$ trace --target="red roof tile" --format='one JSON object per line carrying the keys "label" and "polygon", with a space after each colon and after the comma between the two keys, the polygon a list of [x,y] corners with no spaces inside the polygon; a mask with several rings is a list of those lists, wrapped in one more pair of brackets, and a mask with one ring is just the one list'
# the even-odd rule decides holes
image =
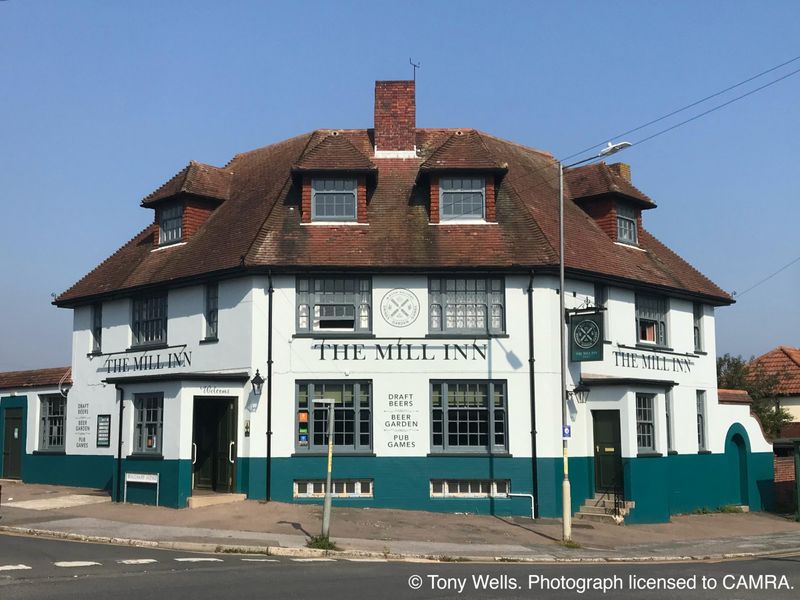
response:
{"label": "red roof tile", "polygon": [[420,166],[420,171],[451,170],[500,171],[506,171],[507,167],[488,151],[479,134],[473,130],[465,132],[459,130],[452,133],[447,140],[438,147]]}
{"label": "red roof tile", "polygon": [[768,375],[777,375],[779,379],[775,391],[782,396],[789,396],[800,395],[800,349],[787,346],[780,346],[755,359],[751,364]]}
{"label": "red roof tile", "polygon": [[720,403],[735,404],[752,404],[752,399],[746,390],[722,389],[718,389],[718,398]]}
{"label": "red roof tile", "polygon": [[[371,156],[373,145],[372,130],[342,130],[337,137],[325,132],[307,134],[233,157],[224,170],[231,173],[228,199],[213,212],[202,228],[184,244],[153,251],[154,226],[148,227],[57,299],[59,305],[75,305],[112,292],[126,294],[140,287],[169,283],[210,273],[231,272],[253,268],[293,269],[324,268],[407,269],[466,268],[529,270],[558,267],[558,167],[551,155],[477,131],[457,137],[451,129],[417,129],[418,159],[371,159],[377,170],[377,184],[371,191],[367,208],[368,226],[300,225],[300,191],[292,176],[292,166],[330,164],[335,149],[345,148],[350,159]],[[615,244],[581,208],[570,201],[565,205],[566,259],[567,270],[661,287],[704,297],[712,302],[729,303],[731,297],[644,230],[640,236],[640,250]],[[420,167],[438,154],[453,163],[462,142],[453,138],[464,138],[481,158],[472,165],[503,165],[509,170],[498,186],[496,197],[496,225],[431,225],[428,213],[429,191],[419,180]],[[314,152],[325,141],[326,147]]]}
{"label": "red roof tile", "polygon": [[368,158],[352,144],[346,136],[335,132],[326,136],[318,143],[306,151],[291,169],[295,171],[346,171],[355,172],[374,171],[376,168],[372,161]]}
{"label": "red roof tile", "polygon": [[142,206],[150,206],[160,201],[174,196],[181,193],[186,193],[221,200],[228,199],[231,172],[224,169],[196,162],[191,160],[187,166],[156,190],[142,200]]}
{"label": "red roof tile", "polygon": [[0,372],[0,389],[15,389],[41,387],[52,387],[61,384],[71,384],[71,367],[62,367],[60,368],[51,368],[34,370],[7,372]]}
{"label": "red roof tile", "polygon": [[603,161],[595,164],[580,166],[565,170],[564,177],[571,197],[576,200],[609,194],[620,194],[636,201],[645,208],[655,208],[656,204],[646,195],[637,188],[627,179],[618,173]]}

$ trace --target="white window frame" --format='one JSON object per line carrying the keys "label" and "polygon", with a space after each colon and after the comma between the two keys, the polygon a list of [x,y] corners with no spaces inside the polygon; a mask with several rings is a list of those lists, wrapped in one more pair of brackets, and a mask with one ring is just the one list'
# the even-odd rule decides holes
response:
{"label": "white window frame", "polygon": [[[320,177],[311,179],[311,222],[356,222],[358,217],[358,181],[354,178]],[[321,203],[324,207],[326,202],[332,200],[336,204],[338,199],[344,200],[349,195],[352,199],[352,214],[350,214],[349,200],[342,206],[347,210],[346,214],[336,215],[327,214],[323,215],[317,214]]]}
{"label": "white window frame", "polygon": [[159,246],[177,243],[182,241],[183,205],[179,203],[171,206],[161,208],[159,215]]}
{"label": "white window frame", "polygon": [[696,416],[697,432],[698,452],[704,452],[708,451],[707,422],[707,395],[705,390],[696,390]]}
{"label": "white window frame", "polygon": [[[641,454],[651,454],[657,452],[656,394],[639,392],[635,393],[636,439],[637,452]],[[651,445],[643,445],[642,440],[648,437],[651,439]],[[640,406],[640,400],[649,402],[649,406]],[[649,420],[647,417],[649,412]]]}
{"label": "white window frame", "polygon": [[[439,178],[439,216],[440,222],[461,221],[485,221],[486,209],[486,180],[483,176],[457,175],[453,176],[444,176]],[[462,213],[456,214],[446,214],[447,207],[451,206],[450,202],[456,200],[463,202],[464,198],[457,198],[466,195],[480,194],[481,202],[481,215]]]}
{"label": "white window frame", "polygon": [[[506,479],[490,480],[459,478],[451,479],[430,479],[429,484],[430,498],[507,498],[511,490],[511,481]],[[462,491],[463,487],[467,487],[467,491]],[[474,490],[475,486],[479,489]]]}
{"label": "white window frame", "polygon": [[[332,479],[332,497],[339,498],[374,498],[374,480],[367,478],[348,478],[346,479]],[[298,499],[303,498],[324,498],[325,494],[325,485],[326,483],[324,479],[317,479],[315,480],[295,480],[293,483],[293,497]],[[352,486],[353,492],[347,492],[347,486]]]}

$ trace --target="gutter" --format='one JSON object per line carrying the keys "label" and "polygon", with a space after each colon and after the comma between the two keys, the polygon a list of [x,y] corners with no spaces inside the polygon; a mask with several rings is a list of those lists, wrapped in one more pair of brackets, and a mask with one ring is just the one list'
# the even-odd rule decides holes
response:
{"label": "gutter", "polygon": [[265,502],[271,501],[271,471],[272,449],[272,412],[273,370],[273,301],[274,289],[272,275],[270,270],[268,276],[268,309],[267,374],[266,382],[267,388],[267,424],[266,479]]}
{"label": "gutter", "polygon": [[121,489],[122,479],[122,431],[124,404],[124,391],[122,387],[115,383],[115,388],[119,393],[118,433],[118,437],[116,465],[117,472],[116,493],[116,502],[122,502],[122,493]]}
{"label": "gutter", "polygon": [[534,355],[533,303],[533,289],[534,273],[531,269],[529,282],[527,291],[528,295],[528,334],[529,356],[528,360],[531,420],[531,463],[532,485],[532,518],[539,514],[538,491],[538,464],[537,441],[536,412],[535,378],[534,367],[535,360]]}

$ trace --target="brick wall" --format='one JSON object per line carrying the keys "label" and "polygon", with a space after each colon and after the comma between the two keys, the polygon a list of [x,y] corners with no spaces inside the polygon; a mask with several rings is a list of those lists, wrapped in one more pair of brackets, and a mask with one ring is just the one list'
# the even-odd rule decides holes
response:
{"label": "brick wall", "polygon": [[312,202],[311,177],[307,175],[303,177],[301,195],[301,223],[310,223],[312,215],[311,206]]}
{"label": "brick wall", "polygon": [[416,129],[415,81],[376,81],[375,88],[374,122],[375,138],[375,145],[378,150],[404,150],[409,151],[414,149]]}
{"label": "brick wall", "polygon": [[214,210],[214,205],[210,202],[197,199],[187,199],[184,207],[182,225],[183,230],[182,235],[184,242],[194,235]]}
{"label": "brick wall", "polygon": [[794,510],[796,505],[795,492],[796,488],[795,483],[795,477],[794,456],[780,456],[774,455],[774,480],[775,500],[776,510],[780,512],[790,512]]}
{"label": "brick wall", "polygon": [[581,203],[581,207],[600,227],[612,240],[617,241],[616,208],[615,202],[611,199],[604,199],[592,200]]}
{"label": "brick wall", "polygon": [[440,223],[440,211],[439,200],[440,196],[439,191],[439,176],[431,173],[430,180],[430,223]]}
{"label": "brick wall", "polygon": [[367,204],[366,181],[366,177],[362,175],[357,178],[357,196],[356,194],[357,205],[356,214],[358,223],[367,223]]}
{"label": "brick wall", "polygon": [[496,222],[495,182],[495,178],[492,174],[485,177],[485,220],[492,223]]}

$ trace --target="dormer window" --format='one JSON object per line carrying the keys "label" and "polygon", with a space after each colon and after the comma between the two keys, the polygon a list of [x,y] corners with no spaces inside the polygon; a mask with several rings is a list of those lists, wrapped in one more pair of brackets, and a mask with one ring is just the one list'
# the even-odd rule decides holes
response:
{"label": "dormer window", "polygon": [[312,221],[330,221],[355,222],[357,218],[357,182],[355,178],[313,178],[311,188],[312,196],[311,200],[312,216]]}
{"label": "dormer window", "polygon": [[161,209],[159,221],[159,245],[165,245],[181,241],[182,237],[183,204],[177,204],[172,206]]}
{"label": "dormer window", "polygon": [[637,224],[636,213],[635,209],[628,205],[618,203],[616,207],[617,221],[617,241],[624,244],[638,245]]}
{"label": "dormer window", "polygon": [[439,193],[440,221],[467,220],[485,220],[486,210],[485,178],[481,177],[441,177],[439,181]]}

